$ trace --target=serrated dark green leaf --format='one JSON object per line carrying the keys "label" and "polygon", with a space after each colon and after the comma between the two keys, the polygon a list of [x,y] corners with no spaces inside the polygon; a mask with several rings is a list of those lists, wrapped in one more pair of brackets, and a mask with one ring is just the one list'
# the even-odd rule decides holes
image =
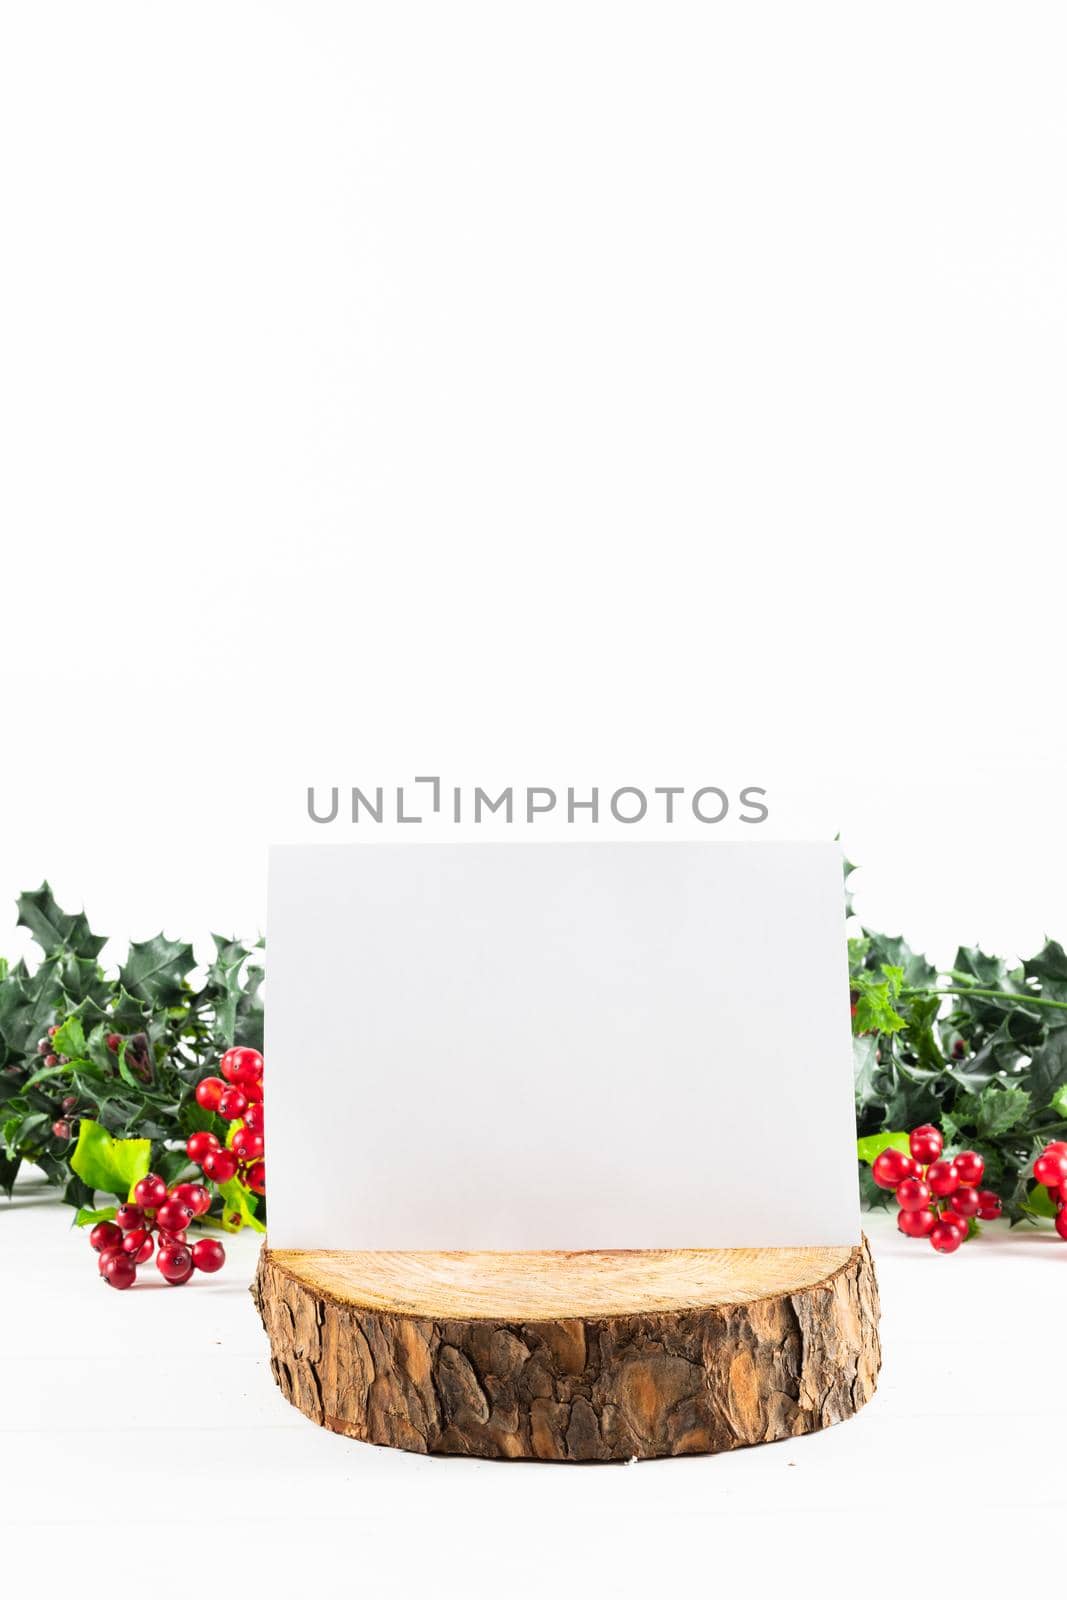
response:
{"label": "serrated dark green leaf", "polygon": [[154,1007],[176,1005],[182,998],[184,979],[196,964],[191,944],[169,940],[161,934],[144,942],[131,944],[127,961],[120,971],[121,982],[130,995]]}
{"label": "serrated dark green leaf", "polygon": [[964,1094],[957,1097],[953,1109],[953,1117],[959,1128],[973,1131],[974,1137],[982,1141],[994,1141],[1002,1135],[1025,1124],[1030,1116],[1031,1097],[1029,1092],[1018,1086],[1005,1086],[990,1082],[977,1094]]}
{"label": "serrated dark green leaf", "polygon": [[36,891],[23,893],[18,900],[18,923],[28,929],[35,940],[48,956],[62,949],[71,950],[75,955],[95,960],[106,943],[106,937],[94,935],[83,912],[72,914],[64,913],[56,902],[47,881]]}
{"label": "serrated dark green leaf", "polygon": [[1059,984],[1067,987],[1067,953],[1058,941],[1048,940],[1038,955],[1023,962],[1023,969],[1026,977],[1039,980],[1043,985],[1049,983]]}
{"label": "serrated dark green leaf", "polygon": [[1050,1107],[1059,1091],[1067,1082],[1067,1027],[1061,1027],[1050,1032],[1046,1042],[1033,1053],[1029,1074],[1029,1085],[1035,1109],[1042,1110]]}

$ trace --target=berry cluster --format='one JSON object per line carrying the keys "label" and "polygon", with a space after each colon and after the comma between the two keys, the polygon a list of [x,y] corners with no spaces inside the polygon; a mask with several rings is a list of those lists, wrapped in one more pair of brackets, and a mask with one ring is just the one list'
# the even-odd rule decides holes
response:
{"label": "berry cluster", "polygon": [[236,1177],[254,1194],[265,1194],[263,1092],[263,1058],[259,1051],[248,1047],[235,1047],[226,1051],[220,1062],[221,1077],[206,1077],[196,1086],[195,1095],[198,1105],[231,1123],[237,1123],[224,1147],[216,1135],[208,1130],[197,1131],[188,1138],[186,1148],[189,1159],[201,1167],[205,1175],[217,1183],[226,1183]]}
{"label": "berry cluster", "polygon": [[[984,1171],[984,1160],[977,1152],[964,1150],[951,1157],[944,1156],[942,1134],[930,1124],[914,1129],[909,1136],[910,1156],[894,1148],[887,1148],[873,1161],[872,1174],[879,1187],[894,1191],[900,1208],[897,1228],[908,1237],[928,1238],[935,1251],[953,1253],[967,1237],[971,1218],[993,1220],[1001,1215],[1001,1200],[995,1192],[978,1188]],[[1067,1160],[1063,1169],[1067,1183]]]}
{"label": "berry cluster", "polygon": [[[59,1030],[57,1024],[48,1028],[46,1034],[37,1041],[36,1048],[38,1054],[44,1058],[42,1064],[46,1069],[66,1064],[70,1058],[64,1055],[57,1054],[54,1048],[53,1041]],[[52,1123],[52,1135],[57,1139],[66,1141],[70,1139],[73,1131],[69,1115],[77,1105],[77,1096],[65,1096],[60,1105],[60,1115]]]}
{"label": "berry cluster", "polygon": [[99,1272],[113,1288],[124,1290],[135,1284],[138,1266],[148,1261],[155,1251],[156,1266],[162,1277],[173,1287],[185,1284],[196,1269],[213,1274],[225,1264],[225,1250],[218,1240],[204,1236],[189,1246],[186,1229],[192,1219],[207,1212],[212,1198],[203,1184],[183,1182],[168,1190],[163,1178],[150,1173],[135,1185],[133,1200],[118,1208],[114,1222],[106,1221],[96,1224],[90,1234],[90,1243],[99,1254]]}
{"label": "berry cluster", "polygon": [[1033,1172],[1038,1182],[1045,1186],[1056,1209],[1054,1226],[1061,1239],[1067,1240],[1067,1141],[1051,1141],[1034,1160]]}

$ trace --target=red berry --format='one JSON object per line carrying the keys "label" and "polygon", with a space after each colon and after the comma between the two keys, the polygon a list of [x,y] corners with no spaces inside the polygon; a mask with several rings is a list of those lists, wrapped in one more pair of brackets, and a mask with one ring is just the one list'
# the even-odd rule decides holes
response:
{"label": "red berry", "polygon": [[170,1234],[183,1231],[187,1226],[193,1211],[172,1195],[158,1208],[156,1220],[158,1228]]}
{"label": "red berry", "polygon": [[187,1233],[184,1229],[169,1231],[160,1229],[158,1236],[159,1246],[180,1244],[184,1246],[187,1242]]}
{"label": "red berry", "polygon": [[895,1190],[905,1178],[918,1175],[917,1163],[909,1156],[890,1146],[880,1153],[872,1165],[872,1175],[876,1184],[880,1187]]}
{"label": "red berry", "polygon": [[211,1197],[209,1192],[201,1183],[187,1182],[176,1186],[172,1192],[172,1197],[190,1210],[193,1215],[202,1215],[209,1210],[211,1203]]}
{"label": "red berry", "polygon": [[265,1163],[261,1160],[251,1162],[245,1173],[245,1181],[248,1188],[254,1193],[261,1195],[265,1195]]}
{"label": "red berry", "polygon": [[1045,1147],[1045,1151],[1052,1151],[1067,1155],[1067,1141],[1055,1140],[1047,1143]]}
{"label": "red berry", "polygon": [[206,1077],[197,1084],[195,1091],[195,1098],[201,1107],[210,1111],[216,1111],[221,1097],[227,1088],[227,1084],[221,1079],[217,1077]]}
{"label": "red berry", "polygon": [[134,1260],[129,1254],[119,1251],[110,1256],[102,1274],[111,1287],[121,1290],[129,1289],[136,1280],[136,1265]]}
{"label": "red berry", "polygon": [[1000,1197],[992,1190],[981,1190],[978,1194],[979,1206],[977,1214],[981,1220],[994,1220],[1002,1214],[1002,1203]]}
{"label": "red berry", "polygon": [[241,1162],[248,1162],[261,1158],[264,1152],[264,1141],[262,1135],[254,1133],[244,1125],[236,1131],[231,1142],[231,1148]]}
{"label": "red berry", "polygon": [[984,1158],[975,1151],[965,1150],[957,1154],[953,1159],[957,1172],[959,1184],[966,1186],[976,1186],[981,1180],[984,1173]]}
{"label": "red berry", "polygon": [[225,1264],[225,1253],[223,1245],[218,1240],[211,1238],[201,1238],[193,1245],[191,1253],[194,1266],[201,1271],[211,1273],[220,1269]]}
{"label": "red berry", "polygon": [[90,1243],[93,1249],[100,1252],[108,1248],[116,1248],[121,1246],[122,1240],[122,1229],[116,1223],[109,1221],[102,1221],[93,1227],[89,1237]]}
{"label": "red berry", "polygon": [[118,1034],[113,1032],[108,1034],[106,1040],[107,1047],[112,1053],[117,1053],[122,1043],[122,1037]]}
{"label": "red berry", "polygon": [[125,1254],[120,1243],[116,1245],[109,1246],[100,1252],[98,1259],[98,1270],[103,1277],[108,1262],[114,1257],[120,1255]]}
{"label": "red berry", "polygon": [[940,1221],[944,1223],[958,1228],[965,1240],[968,1233],[968,1219],[961,1213],[956,1210],[954,1202],[952,1207],[943,1207],[940,1212]]}
{"label": "red berry", "polygon": [[246,1127],[255,1134],[263,1135],[264,1129],[264,1115],[262,1102],[249,1103],[243,1119]]}
{"label": "red berry", "polygon": [[160,1176],[150,1173],[138,1182],[134,1190],[134,1197],[137,1204],[146,1209],[154,1209],[162,1205],[167,1197],[167,1187],[165,1182]]}
{"label": "red berry", "polygon": [[187,1281],[193,1271],[193,1259],[190,1251],[185,1244],[168,1242],[159,1248],[156,1259],[159,1272],[169,1284],[177,1286]]}
{"label": "red berry", "polygon": [[143,1228],[129,1230],[123,1237],[123,1251],[132,1256],[136,1264],[141,1264],[152,1256],[154,1245],[154,1241],[151,1233]]}
{"label": "red berry", "polygon": [[201,1166],[204,1159],[208,1154],[221,1148],[220,1141],[214,1133],[206,1130],[202,1130],[194,1133],[187,1139],[186,1152],[190,1160]]}
{"label": "red berry", "polygon": [[238,1169],[238,1159],[230,1150],[222,1149],[208,1154],[203,1163],[203,1171],[217,1183],[225,1183],[229,1181],[235,1176]]}
{"label": "red berry", "polygon": [[263,1090],[263,1079],[258,1079],[253,1082],[247,1082],[241,1085],[246,1095],[250,1102],[261,1103],[264,1097]]}
{"label": "red berry", "polygon": [[1067,1209],[1060,1209],[1057,1213],[1054,1219],[1054,1226],[1061,1239],[1067,1240]]}
{"label": "red berry", "polygon": [[910,1177],[903,1180],[896,1190],[896,1197],[902,1210],[909,1211],[917,1211],[927,1209],[931,1199],[931,1190],[920,1178]]}
{"label": "red berry", "polygon": [[218,1114],[226,1120],[230,1121],[242,1118],[249,1105],[247,1097],[240,1087],[231,1087],[226,1090],[220,1098],[218,1106]]}
{"label": "red berry", "polygon": [[128,1202],[118,1208],[115,1221],[117,1226],[125,1232],[133,1229],[144,1228],[146,1220],[144,1210],[141,1206]]}
{"label": "red berry", "polygon": [[939,1157],[943,1147],[943,1140],[940,1131],[931,1123],[916,1128],[909,1134],[909,1144],[912,1157],[922,1166],[926,1166]]}
{"label": "red berry", "polygon": [[962,1244],[964,1235],[960,1228],[941,1219],[929,1233],[930,1241],[934,1249],[942,1253],[952,1253]]}
{"label": "red berry", "polygon": [[967,1218],[977,1215],[981,1204],[978,1190],[972,1186],[961,1186],[952,1197],[952,1209],[958,1214]]}
{"label": "red berry", "polygon": [[1062,1186],[1067,1179],[1067,1155],[1047,1147],[1034,1162],[1034,1175],[1038,1182],[1049,1187]]}
{"label": "red berry", "polygon": [[934,1195],[944,1197],[953,1193],[957,1189],[959,1182],[958,1172],[953,1162],[948,1159],[936,1161],[929,1166],[925,1179]]}
{"label": "red berry", "polygon": [[55,1037],[59,1030],[58,1025],[50,1025],[47,1030],[47,1034],[49,1038]]}
{"label": "red berry", "polygon": [[44,1065],[50,1068],[59,1064],[59,1059],[57,1055],[53,1053],[50,1053],[44,1056]]}
{"label": "red berry", "polygon": [[246,1047],[234,1047],[225,1052],[220,1063],[221,1074],[231,1084],[253,1083],[262,1078],[264,1067],[263,1057],[257,1050]]}
{"label": "red berry", "polygon": [[913,1211],[901,1210],[898,1215],[898,1230],[907,1236],[916,1238],[927,1237],[938,1223],[938,1218],[935,1211],[928,1209]]}

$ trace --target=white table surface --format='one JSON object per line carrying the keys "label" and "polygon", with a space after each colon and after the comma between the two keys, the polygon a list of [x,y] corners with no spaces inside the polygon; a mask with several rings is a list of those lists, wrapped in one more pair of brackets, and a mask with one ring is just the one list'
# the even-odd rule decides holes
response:
{"label": "white table surface", "polygon": [[725,1581],[770,1593],[787,1581],[802,1592],[881,1595],[940,1586],[960,1600],[997,1581],[1044,1571],[1050,1591],[1062,1593],[1067,1565],[1061,1520],[1067,1499],[1067,1248],[1050,1232],[994,1226],[950,1259],[899,1236],[889,1215],[867,1217],[881,1286],[884,1365],[877,1395],[858,1417],[815,1436],[715,1457],[586,1467],[426,1458],[356,1444],[312,1425],[284,1401],[269,1373],[266,1342],[248,1292],[259,1240],[247,1232],[231,1244],[224,1271],[173,1291],[150,1268],[134,1291],[119,1294],[101,1283],[89,1242],[40,1179],[30,1174],[0,1206],[4,1292],[0,1331],[0,1502],[5,1570],[46,1591],[64,1572],[78,1595],[286,1595],[314,1585],[367,1596],[649,1594],[690,1583],[706,1593]]}

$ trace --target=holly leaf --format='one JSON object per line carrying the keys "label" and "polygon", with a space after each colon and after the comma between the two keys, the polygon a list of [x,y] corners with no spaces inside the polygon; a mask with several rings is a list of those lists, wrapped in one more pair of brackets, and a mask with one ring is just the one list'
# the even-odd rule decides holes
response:
{"label": "holly leaf", "polygon": [[105,1031],[125,1035],[134,1034],[144,1030],[146,1019],[146,1006],[145,1002],[131,994],[121,982],[114,989],[109,1010],[109,1026]]}
{"label": "holly leaf", "polygon": [[255,1214],[256,1199],[236,1177],[225,1183],[217,1185],[223,1206],[222,1216],[216,1220],[226,1232],[239,1232],[243,1226],[249,1226],[256,1232],[265,1233],[265,1226]]}
{"label": "holly leaf", "polygon": [[1059,942],[1049,939],[1037,956],[1023,962],[1023,971],[1027,979],[1036,979],[1041,983],[1043,991],[1053,998],[1059,998],[1067,994],[1067,953]]}
{"label": "holly leaf", "polygon": [[127,961],[120,971],[121,982],[131,996],[155,1007],[177,1005],[183,997],[182,981],[196,963],[191,944],[168,940],[161,934],[141,943],[131,943]]}
{"label": "holly leaf", "polygon": [[924,956],[913,951],[902,937],[893,937],[879,934],[865,928],[863,933],[869,944],[868,961],[873,968],[884,964],[901,969],[905,988],[920,988],[932,986],[937,974],[936,968],[930,964]]}
{"label": "holly leaf", "polygon": [[857,1140],[857,1156],[860,1161],[872,1166],[877,1157],[887,1149],[892,1148],[906,1154],[910,1154],[909,1134],[903,1131],[883,1131]]}
{"label": "holly leaf", "polygon": [[87,1055],[88,1047],[81,1019],[76,1013],[71,1015],[61,1024],[52,1040],[52,1049],[53,1053],[70,1057],[83,1058]]}
{"label": "holly leaf", "polygon": [[80,1121],[77,1145],[70,1159],[70,1166],[89,1188],[114,1194],[123,1200],[127,1198],[135,1184],[148,1173],[151,1156],[151,1141],[146,1138],[116,1138],[99,1123],[89,1119]]}
{"label": "holly leaf", "polygon": [[1048,1190],[1044,1185],[1036,1184],[1030,1191],[1024,1204],[1024,1209],[1033,1215],[1044,1218],[1054,1218],[1058,1210],[1058,1204],[1052,1200]]}
{"label": "holly leaf", "polygon": [[1018,1086],[1006,1086],[990,1083],[976,1095],[967,1093],[957,1096],[952,1113],[953,1122],[958,1128],[968,1127],[974,1130],[975,1137],[981,1140],[995,1140],[1004,1134],[1023,1125],[1030,1115],[1031,1099],[1030,1093]]}
{"label": "holly leaf", "polygon": [[954,976],[973,981],[976,986],[1000,989],[1005,988],[1008,976],[1005,963],[999,958],[985,954],[977,947],[962,947],[958,948],[954,964]]}
{"label": "holly leaf", "polygon": [[13,1058],[28,1056],[33,1053],[37,1040],[44,1035],[59,1010],[66,1006],[55,960],[45,960],[32,976],[17,967],[3,985],[3,1002],[0,1006],[0,1030]]}
{"label": "holly leaf", "polygon": [[1052,1105],[1054,1099],[1067,1082],[1067,1027],[1060,1027],[1050,1033],[1045,1043],[1035,1051],[1031,1060],[1030,1075],[1030,1087],[1035,1107],[1040,1110]]}
{"label": "holly leaf", "polygon": [[242,992],[241,971],[250,954],[246,947],[234,940],[227,940],[217,935],[212,935],[216,948],[216,957],[207,970],[206,996],[210,999],[215,1014],[215,1028],[220,1038],[228,1046],[234,1043],[237,1009]]}
{"label": "holly leaf", "polygon": [[878,1033],[893,1034],[906,1028],[906,1020],[896,1008],[894,1003],[901,991],[904,974],[902,967],[883,964],[878,978],[865,971],[854,974],[851,980],[855,995],[853,1019],[854,1033]]}
{"label": "holly leaf", "polygon": [[64,913],[56,902],[46,880],[37,891],[24,893],[18,897],[18,925],[26,927],[48,956],[62,949],[71,950],[75,955],[95,960],[106,943],[106,937],[94,935],[83,912],[72,914]]}
{"label": "holly leaf", "polygon": [[874,1036],[868,1035],[863,1037],[853,1039],[853,1061],[855,1092],[857,1106],[860,1110],[877,1100],[876,1075],[878,1070],[878,1041]]}
{"label": "holly leaf", "polygon": [[73,1226],[81,1227],[94,1226],[99,1222],[115,1220],[118,1207],[112,1206],[94,1209],[85,1207],[79,1208],[74,1219]]}

